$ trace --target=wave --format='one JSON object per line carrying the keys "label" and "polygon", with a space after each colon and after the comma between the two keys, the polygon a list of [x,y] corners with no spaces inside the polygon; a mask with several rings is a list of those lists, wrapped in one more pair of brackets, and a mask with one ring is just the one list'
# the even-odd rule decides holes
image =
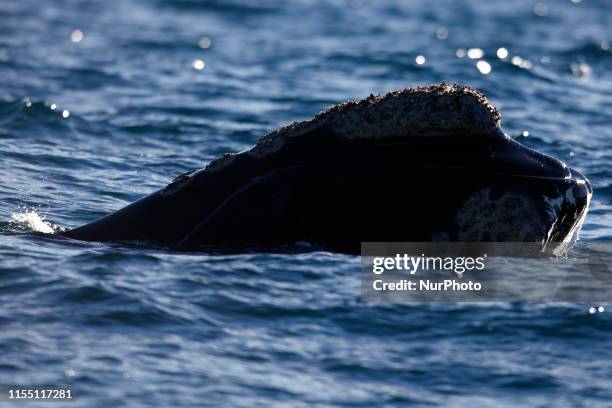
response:
{"label": "wave", "polygon": [[27,104],[27,101],[11,100],[2,100],[0,103],[0,125],[3,125],[15,119]]}
{"label": "wave", "polygon": [[20,98],[22,99],[4,100],[0,100],[0,125],[6,125],[10,123],[15,123],[20,124],[25,123],[30,126],[33,125],[47,124],[55,128],[65,126],[65,119],[69,117],[71,113],[63,107],[55,103],[40,101],[33,101],[28,98]]}
{"label": "wave", "polygon": [[279,7],[284,3],[270,2],[255,2],[252,4],[246,2],[234,1],[224,1],[214,0],[210,1],[192,0],[161,0],[157,3],[163,7],[170,7],[177,10],[190,11],[209,11],[242,15],[249,14],[253,14],[257,15],[277,12]]}
{"label": "wave", "polygon": [[6,228],[1,228],[6,232],[20,233],[27,232],[34,232],[46,234],[53,234],[62,230],[62,228],[45,220],[45,217],[40,215],[36,210],[27,210],[22,212],[13,213],[9,222]]}
{"label": "wave", "polygon": [[558,52],[557,54],[563,56],[582,57],[580,56],[586,57],[587,56],[605,59],[609,58],[612,53],[612,42],[608,41],[602,41],[600,42],[591,42],[587,43]]}

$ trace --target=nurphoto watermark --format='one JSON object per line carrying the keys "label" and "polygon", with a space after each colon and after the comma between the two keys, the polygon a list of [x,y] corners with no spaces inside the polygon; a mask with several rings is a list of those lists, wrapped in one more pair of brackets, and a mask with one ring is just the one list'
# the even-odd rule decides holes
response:
{"label": "nurphoto watermark", "polygon": [[612,244],[564,243],[539,244],[533,243],[397,242],[363,242],[362,247],[362,269],[361,274],[362,296],[365,301],[390,301],[397,302],[428,301],[454,301],[477,302],[508,301],[612,301],[612,249]]}

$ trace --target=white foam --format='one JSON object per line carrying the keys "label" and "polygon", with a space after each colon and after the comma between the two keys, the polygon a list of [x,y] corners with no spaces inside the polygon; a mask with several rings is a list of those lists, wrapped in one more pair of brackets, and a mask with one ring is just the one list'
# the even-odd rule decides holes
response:
{"label": "white foam", "polygon": [[53,225],[47,222],[34,210],[31,210],[23,212],[11,214],[11,221],[18,224],[23,227],[33,231],[48,234],[53,234],[55,230]]}

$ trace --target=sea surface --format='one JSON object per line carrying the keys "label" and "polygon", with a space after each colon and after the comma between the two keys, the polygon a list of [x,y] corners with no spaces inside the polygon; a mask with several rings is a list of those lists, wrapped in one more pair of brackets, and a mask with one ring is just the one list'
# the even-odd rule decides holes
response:
{"label": "sea surface", "polygon": [[371,407],[376,406],[610,406],[612,399],[612,313],[589,313],[589,303],[365,303],[360,296],[360,258],[328,253],[210,255],[64,240],[49,234],[53,229],[75,227],[121,207],[162,186],[182,172],[201,167],[220,154],[246,149],[270,130],[296,120],[305,120],[334,103],[407,87],[445,81],[471,85],[483,91],[501,111],[503,129],[520,142],[557,157],[589,177],[595,192],[580,238],[587,243],[612,243],[612,3],[608,0],[423,1],[149,0],[68,1],[2,0],[0,12],[0,385],[71,385],[78,399],[70,407],[313,406]]}

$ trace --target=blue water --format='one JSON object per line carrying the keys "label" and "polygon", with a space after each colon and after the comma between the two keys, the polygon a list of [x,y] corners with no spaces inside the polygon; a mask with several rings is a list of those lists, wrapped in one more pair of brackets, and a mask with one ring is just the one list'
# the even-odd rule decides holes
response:
{"label": "blue water", "polygon": [[[325,253],[212,256],[60,240],[34,231],[79,226],[163,186],[179,173],[202,166],[224,152],[246,149],[269,130],[295,120],[301,120],[346,99],[440,81],[459,82],[480,88],[502,112],[504,130],[521,142],[560,158],[589,177],[596,191],[580,239],[589,242],[612,242],[612,23],[612,4],[609,0],[487,1],[330,1],[165,0],[70,1],[3,0],[0,9],[0,384],[70,384],[79,398],[73,407],[136,406],[403,406],[408,404],[454,406],[609,406],[612,396],[611,313],[588,313],[586,304],[557,303],[439,304],[367,304],[360,301],[359,258]],[[459,57],[475,47],[483,50],[483,58]],[[502,46],[509,54],[504,60],[496,56]]]}

